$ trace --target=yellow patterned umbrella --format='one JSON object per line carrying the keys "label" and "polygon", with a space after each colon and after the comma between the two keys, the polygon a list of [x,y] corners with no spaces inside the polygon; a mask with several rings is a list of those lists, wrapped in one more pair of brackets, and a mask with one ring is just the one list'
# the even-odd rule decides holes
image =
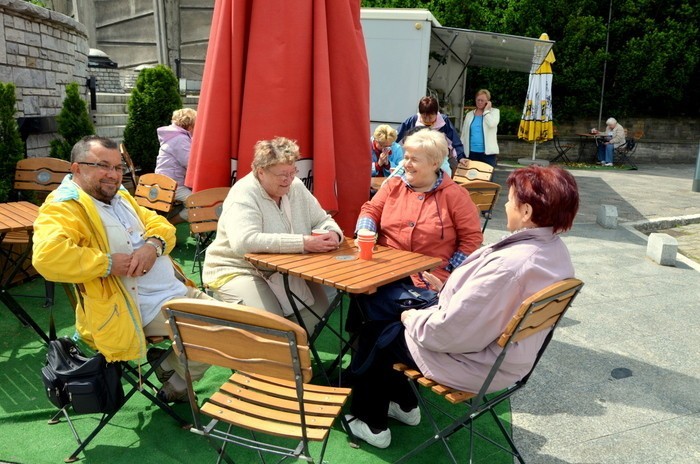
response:
{"label": "yellow patterned umbrella", "polygon": [[[543,62],[536,71],[530,74],[527,96],[518,132],[518,138],[530,142],[534,142],[532,158],[534,161],[537,143],[553,139],[552,95],[552,64],[555,60],[554,53],[550,50]],[[544,33],[540,36],[540,40],[549,40],[548,34]]]}

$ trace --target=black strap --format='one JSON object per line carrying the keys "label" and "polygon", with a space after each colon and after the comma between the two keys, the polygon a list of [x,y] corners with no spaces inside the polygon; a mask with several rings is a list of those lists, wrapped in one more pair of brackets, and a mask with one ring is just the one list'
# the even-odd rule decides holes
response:
{"label": "black strap", "polygon": [[50,307],[49,329],[49,340],[52,341],[57,339],[57,337],[55,323],[53,312],[54,305],[52,304]]}

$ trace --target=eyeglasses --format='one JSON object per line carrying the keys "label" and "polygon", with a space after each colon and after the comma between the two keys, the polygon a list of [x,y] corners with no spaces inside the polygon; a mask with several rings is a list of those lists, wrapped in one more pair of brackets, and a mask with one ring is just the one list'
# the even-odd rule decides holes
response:
{"label": "eyeglasses", "polygon": [[113,166],[109,164],[105,163],[83,162],[77,162],[77,164],[82,165],[93,167],[98,169],[106,173],[113,171],[120,174],[125,174],[129,172],[128,167],[124,164]]}
{"label": "eyeglasses", "polygon": [[281,180],[284,179],[293,179],[299,172],[298,168],[297,170],[296,168],[293,172],[288,173],[276,174],[272,172],[268,169],[265,170],[271,175]]}

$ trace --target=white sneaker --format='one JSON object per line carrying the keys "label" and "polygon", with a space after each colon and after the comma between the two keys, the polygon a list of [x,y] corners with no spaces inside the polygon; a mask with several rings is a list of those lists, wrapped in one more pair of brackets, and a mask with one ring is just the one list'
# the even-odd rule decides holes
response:
{"label": "white sneaker", "polygon": [[416,407],[408,412],[403,411],[399,405],[394,402],[390,402],[388,412],[388,417],[392,418],[407,425],[414,426],[420,424],[421,417],[420,408]]}
{"label": "white sneaker", "polygon": [[608,167],[612,167],[613,165],[613,163],[604,163],[604,166]]}
{"label": "white sneaker", "polygon": [[375,447],[383,449],[388,447],[391,443],[391,433],[389,429],[387,429],[378,433],[373,433],[367,424],[352,415],[345,415],[345,418],[354,436],[366,442]]}

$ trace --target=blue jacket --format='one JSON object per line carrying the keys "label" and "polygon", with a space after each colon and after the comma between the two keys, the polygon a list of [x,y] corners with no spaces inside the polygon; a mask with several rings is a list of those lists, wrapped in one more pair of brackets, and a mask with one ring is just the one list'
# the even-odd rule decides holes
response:
{"label": "blue jacket", "polygon": [[[463,144],[460,138],[460,134],[456,130],[447,116],[441,113],[438,115],[444,120],[444,125],[436,130],[438,130],[444,134],[450,142],[451,148],[455,150],[458,161],[459,160],[466,157]],[[408,131],[416,126],[418,115],[415,114],[405,120],[398,129],[398,141],[403,143],[403,139]]]}

